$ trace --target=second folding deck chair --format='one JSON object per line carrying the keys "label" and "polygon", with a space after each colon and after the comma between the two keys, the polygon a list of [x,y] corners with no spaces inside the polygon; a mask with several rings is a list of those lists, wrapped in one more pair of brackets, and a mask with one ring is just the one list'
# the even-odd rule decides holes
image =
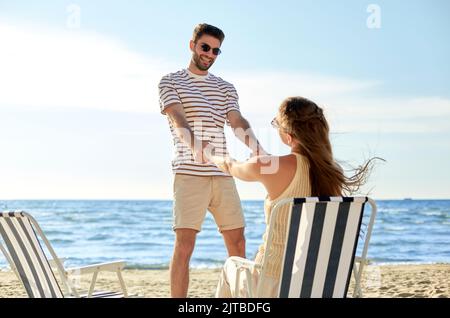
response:
{"label": "second folding deck chair", "polygon": [[[274,206],[269,223],[269,231],[266,249],[271,249],[272,231],[277,215],[280,211],[280,207],[290,204],[284,256],[282,263],[278,297],[283,298],[346,298],[353,269],[355,280],[353,297],[362,297],[361,280],[364,266],[367,262],[367,253],[372,230],[377,211],[375,201],[367,197],[308,197],[283,199]],[[241,274],[246,275],[246,289],[249,297],[258,297],[263,294],[261,289],[265,276],[267,257],[259,265],[249,260],[234,256],[226,260],[232,262],[238,267],[235,289],[235,295],[239,295]],[[365,233],[360,232],[366,201],[371,205],[371,214]],[[260,273],[256,291],[252,291],[251,271],[255,266]],[[359,236],[365,236],[363,248],[360,257],[355,257]],[[267,250],[265,255],[270,254]]]}
{"label": "second folding deck chair", "polygon": [[[122,261],[98,264],[77,268],[64,269],[62,264],[37,222],[30,214],[22,211],[15,212],[0,212],[0,235],[3,239],[5,246],[4,248],[0,241],[0,248],[25,289],[30,298],[51,298],[74,297],[113,298],[128,297],[127,290],[121,272],[126,263]],[[94,290],[99,271],[107,271],[116,272],[122,292],[112,292],[108,291],[96,292]],[[87,294],[80,294],[68,276],[72,275],[93,274],[89,290]],[[38,236],[41,238],[45,246],[53,259],[49,261],[39,241]],[[50,263],[53,263],[59,276],[64,292],[63,292],[51,266]]]}

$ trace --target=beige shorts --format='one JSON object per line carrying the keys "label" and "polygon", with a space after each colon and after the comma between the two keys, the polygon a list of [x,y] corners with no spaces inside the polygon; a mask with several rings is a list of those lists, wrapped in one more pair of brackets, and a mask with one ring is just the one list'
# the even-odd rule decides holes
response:
{"label": "beige shorts", "polygon": [[180,228],[185,228],[194,229],[200,232],[203,221],[206,215],[206,210],[209,210],[213,216],[220,232],[244,227],[245,224],[239,197],[233,177],[213,176],[195,176],[179,174],[175,174],[173,188],[174,192],[173,225],[173,230]]}

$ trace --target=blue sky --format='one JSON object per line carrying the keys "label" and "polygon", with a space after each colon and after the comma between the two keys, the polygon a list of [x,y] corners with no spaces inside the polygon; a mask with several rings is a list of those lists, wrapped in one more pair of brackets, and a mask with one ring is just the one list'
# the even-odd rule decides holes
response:
{"label": "blue sky", "polygon": [[[157,82],[163,74],[186,67],[190,58],[188,44],[194,26],[201,21],[220,26],[226,34],[223,53],[210,71],[235,84],[239,94],[241,110],[253,126],[258,136],[272,153],[287,153],[268,124],[282,99],[290,95],[302,95],[316,101],[324,107],[332,128],[332,139],[336,158],[357,166],[364,158],[375,155],[385,158],[387,162],[377,166],[366,189],[376,198],[448,198],[450,193],[450,63],[449,21],[446,16],[450,8],[449,1],[282,1],[132,1],[0,1],[0,174],[0,197],[6,199],[170,199],[172,194],[170,163],[172,156],[172,144],[165,118],[158,113]],[[265,191],[259,184],[238,182],[242,199],[263,199]],[[249,154],[228,132],[230,152],[242,160]],[[380,28],[369,28],[367,22],[373,12],[367,10],[372,3],[380,9]],[[79,24],[73,25],[74,7],[79,14]]]}

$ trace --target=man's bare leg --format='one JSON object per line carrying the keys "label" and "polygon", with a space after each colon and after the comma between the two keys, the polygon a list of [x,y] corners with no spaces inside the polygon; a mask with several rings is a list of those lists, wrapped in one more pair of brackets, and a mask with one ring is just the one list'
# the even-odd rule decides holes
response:
{"label": "man's bare leg", "polygon": [[223,235],[226,247],[228,251],[228,255],[231,256],[239,256],[245,258],[245,245],[244,228],[240,228],[231,230],[223,231],[222,230],[222,235]]}
{"label": "man's bare leg", "polygon": [[189,262],[194,249],[197,231],[192,229],[176,229],[176,237],[173,256],[172,259],[170,269],[171,296],[175,298],[183,298],[187,297],[189,282]]}

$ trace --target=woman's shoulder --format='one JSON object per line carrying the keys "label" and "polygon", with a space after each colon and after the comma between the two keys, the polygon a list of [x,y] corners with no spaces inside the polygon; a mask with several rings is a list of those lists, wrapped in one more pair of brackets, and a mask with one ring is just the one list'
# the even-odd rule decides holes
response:
{"label": "woman's shoulder", "polygon": [[298,154],[291,153],[291,154],[279,156],[275,155],[261,155],[252,157],[248,159],[248,162],[251,162],[260,164],[264,164],[269,162],[282,160],[295,161],[296,156],[302,156]]}
{"label": "woman's shoulder", "polygon": [[302,160],[303,156],[299,154],[295,153],[290,153],[290,154],[282,156],[279,157],[281,161],[289,167],[287,168],[291,168],[293,166],[295,167],[298,160]]}
{"label": "woman's shoulder", "polygon": [[265,184],[267,184],[266,188],[268,192],[268,203],[272,202],[284,194],[288,189],[291,184],[295,178],[297,172],[298,156],[295,154],[288,154],[290,155],[277,156],[275,160],[278,160],[277,164],[272,166],[272,174],[265,175]]}

